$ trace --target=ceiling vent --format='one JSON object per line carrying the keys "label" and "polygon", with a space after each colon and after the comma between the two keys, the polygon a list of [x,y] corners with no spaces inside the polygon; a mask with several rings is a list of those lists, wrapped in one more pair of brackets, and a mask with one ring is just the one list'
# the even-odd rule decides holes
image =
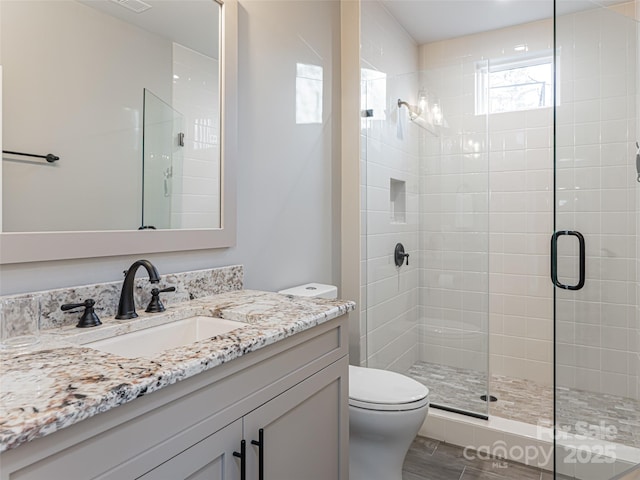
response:
{"label": "ceiling vent", "polygon": [[136,13],[141,13],[151,8],[152,6],[140,0],[111,0],[112,2],[117,4],[127,9]]}

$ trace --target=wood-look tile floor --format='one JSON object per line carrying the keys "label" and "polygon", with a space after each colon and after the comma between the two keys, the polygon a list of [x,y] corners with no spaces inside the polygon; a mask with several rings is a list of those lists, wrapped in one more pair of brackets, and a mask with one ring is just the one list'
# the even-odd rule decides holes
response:
{"label": "wood-look tile floor", "polygon": [[465,455],[464,448],[423,437],[417,437],[410,448],[405,460],[403,468],[403,480],[553,480],[552,473],[536,468],[505,460],[490,460],[473,458],[473,451]]}

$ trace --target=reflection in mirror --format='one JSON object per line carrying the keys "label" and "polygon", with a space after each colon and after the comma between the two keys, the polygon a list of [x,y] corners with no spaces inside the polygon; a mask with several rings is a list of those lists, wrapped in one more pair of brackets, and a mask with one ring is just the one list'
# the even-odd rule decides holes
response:
{"label": "reflection in mirror", "polygon": [[[1,0],[0,61],[3,67],[3,150],[59,155],[56,163],[4,153],[2,161],[2,232],[134,230],[151,225],[158,229],[220,228],[220,157],[219,4],[212,0],[147,0],[135,4],[145,8],[138,13],[110,0],[40,1]],[[183,125],[161,128],[163,112],[144,112],[145,91],[156,96],[156,104],[183,115]]]}
{"label": "reflection in mirror", "polygon": [[172,208],[176,207],[179,201],[174,195],[179,196],[182,191],[174,187],[174,171],[177,177],[181,177],[183,158],[181,154],[185,143],[182,141],[183,115],[145,88],[143,115],[144,119],[143,138],[143,180],[142,229],[163,229],[170,228],[172,221]]}

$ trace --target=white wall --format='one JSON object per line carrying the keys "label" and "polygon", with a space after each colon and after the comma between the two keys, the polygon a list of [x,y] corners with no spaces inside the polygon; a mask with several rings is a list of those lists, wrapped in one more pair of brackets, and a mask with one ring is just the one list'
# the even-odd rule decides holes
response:
{"label": "white wall", "polygon": [[[77,2],[10,2],[2,2],[2,56],[5,96],[3,149],[42,154],[53,153],[62,158],[56,163],[3,161],[3,226],[5,231],[30,231],[134,229],[140,225],[141,207],[141,137],[143,88],[148,88],[164,99],[171,99],[171,42]],[[97,68],[94,59],[110,52],[102,68]]]}
{"label": "white wall", "polygon": [[[339,280],[339,155],[339,78],[340,30],[338,2],[258,1],[241,1],[239,12],[239,104],[238,225],[237,247],[227,249],[169,253],[146,256],[164,273],[235,264],[245,265],[245,288],[276,290],[312,280],[336,285]],[[6,265],[0,267],[0,293],[7,294],[122,279],[122,272],[137,256]],[[313,63],[324,67],[323,123],[315,125],[295,125],[295,79],[297,62]]]}
{"label": "white wall", "polygon": [[[417,267],[418,261],[417,212],[419,128],[409,122],[406,108],[398,109],[397,103],[398,97],[415,105],[417,94],[418,49],[415,42],[378,1],[364,1],[361,7],[361,67],[385,73],[387,78],[362,84],[365,91],[382,87],[386,88],[385,106],[374,105],[374,117],[363,122],[361,167],[362,177],[361,191],[367,196],[362,199],[362,288],[361,299],[366,308],[362,313],[361,328],[361,363],[367,362],[367,366],[405,372],[417,359]],[[404,222],[391,219],[390,202],[390,182],[391,178],[405,182],[406,200],[406,214]],[[393,260],[394,247],[400,241],[410,255],[409,265],[398,269]],[[398,122],[403,115],[405,120],[399,135]]]}
{"label": "white wall", "polygon": [[552,229],[552,203],[553,199],[551,138],[552,108],[487,115],[475,115],[475,84],[476,62],[517,56],[516,45],[527,45],[529,53],[552,49],[552,21],[545,21],[432,43],[421,47],[421,66],[424,71],[424,83],[440,100],[446,126],[441,129],[441,137],[427,139],[421,205],[423,214],[424,286],[421,297],[423,312],[422,358],[427,361],[486,371],[487,338],[487,310],[489,314],[490,373],[530,379],[547,384],[552,384],[552,290],[549,278],[548,242]]}

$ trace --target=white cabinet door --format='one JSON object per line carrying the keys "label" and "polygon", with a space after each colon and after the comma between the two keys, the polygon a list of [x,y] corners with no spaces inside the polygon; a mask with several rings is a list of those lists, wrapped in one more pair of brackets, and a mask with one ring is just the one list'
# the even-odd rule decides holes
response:
{"label": "white cabinet door", "polygon": [[190,447],[184,451],[138,478],[146,480],[240,480],[240,458],[233,456],[234,451],[240,452],[242,436],[242,420],[238,420]]}
{"label": "white cabinet door", "polygon": [[[247,443],[247,480],[346,480],[348,476],[348,360],[343,358],[293,387],[244,417],[244,437]],[[263,438],[260,444],[260,430]],[[264,470],[260,477],[260,467]],[[261,450],[263,457],[260,462]]]}

